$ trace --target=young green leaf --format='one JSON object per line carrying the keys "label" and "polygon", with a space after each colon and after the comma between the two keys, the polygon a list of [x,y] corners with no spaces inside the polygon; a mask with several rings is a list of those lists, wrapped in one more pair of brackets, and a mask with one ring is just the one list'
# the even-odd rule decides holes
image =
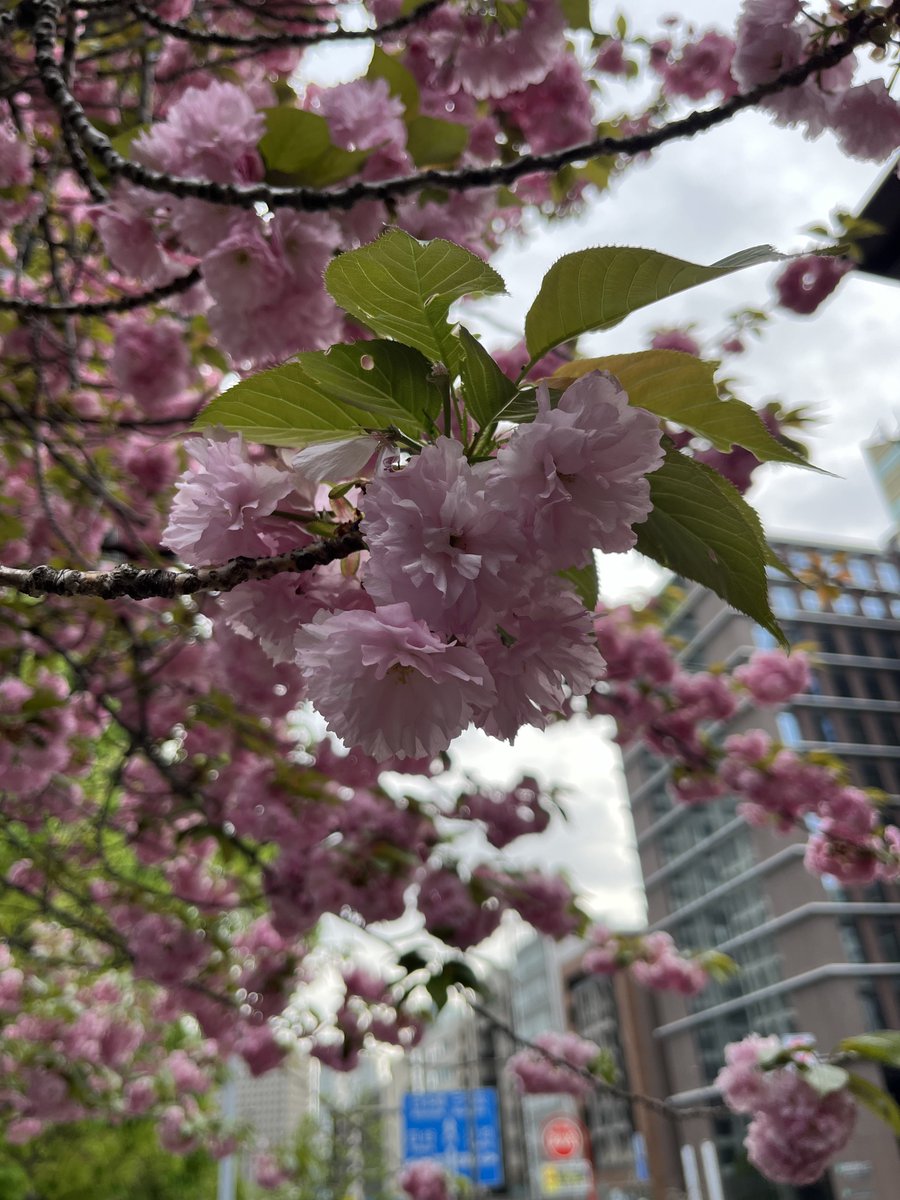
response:
{"label": "young green leaf", "polygon": [[265,111],[266,131],[259,145],[260,152],[269,170],[290,177],[291,182],[312,187],[324,187],[344,179],[358,171],[369,157],[371,150],[348,151],[333,144],[327,120],[321,115],[293,107],[278,107]]}
{"label": "young green leaf", "polygon": [[658,300],[749,266],[785,258],[768,246],[746,251],[708,267],[693,264],[656,251],[630,247],[610,247],[590,249],[566,255],[555,263],[545,276],[536,299],[526,318],[526,342],[533,362],[553,348],[588,331],[609,328],[634,311]]}
{"label": "young green leaf", "polygon": [[599,597],[599,582],[595,558],[591,563],[584,567],[567,569],[559,573],[562,579],[571,584],[588,611],[593,612],[597,605]]}
{"label": "young green leaf", "polygon": [[667,350],[650,350],[641,352],[578,360],[565,364],[554,373],[550,385],[574,380],[593,370],[606,370],[618,379],[627,393],[630,403],[680,425],[709,440],[719,450],[728,452],[734,444],[746,448],[762,461],[782,462],[809,467],[807,460],[772,436],[754,409],[736,398],[720,398],[714,380],[717,364],[703,361],[689,354]]}
{"label": "young green leaf", "polygon": [[336,346],[329,351],[303,352],[294,362],[248,377],[212,400],[196,421],[195,430],[218,426],[241,433],[250,440],[272,445],[295,447],[359,436],[368,431],[398,428],[417,437],[439,408],[440,398],[430,378],[431,368],[426,359],[411,348],[387,341],[376,340]]}
{"label": "young green leaf", "polygon": [[848,1084],[849,1075],[846,1070],[833,1064],[822,1062],[816,1062],[803,1071],[803,1077],[818,1094],[823,1097],[840,1090]]}
{"label": "young green leaf", "polygon": [[851,1072],[848,1079],[848,1090],[876,1116],[889,1127],[895,1136],[900,1137],[900,1107],[891,1095],[865,1077]]}
{"label": "young green leaf", "polygon": [[842,1053],[852,1054],[866,1059],[900,1068],[900,1031],[882,1030],[845,1038],[838,1045],[837,1050]]}
{"label": "young green leaf", "polygon": [[483,428],[494,422],[516,395],[516,384],[507,377],[479,340],[462,326],[457,326],[453,333],[459,340],[462,352],[459,362],[463,386],[466,412]]}
{"label": "young green leaf", "polygon": [[786,645],[785,637],[770,608],[765,570],[766,554],[764,534],[754,511],[731,485],[714,471],[670,448],[662,467],[649,476],[653,508],[647,520],[636,527],[638,551],[669,569],[709,588],[737,610],[742,611]]}
{"label": "young green leaf", "polygon": [[399,56],[387,53],[380,46],[376,46],[366,76],[368,80],[384,79],[387,83],[390,94],[401,100],[404,106],[407,120],[411,120],[418,114],[419,104],[419,90],[414,76],[401,62]]}
{"label": "young green leaf", "polygon": [[567,28],[572,29],[591,29],[590,0],[559,0]]}
{"label": "young green leaf", "polygon": [[492,268],[467,250],[439,238],[422,243],[400,229],[391,229],[369,245],[338,255],[325,272],[326,287],[337,303],[380,335],[393,338],[424,353],[432,362],[455,362],[460,352],[459,340],[452,338],[447,316],[451,303],[464,295],[503,292],[506,284]]}
{"label": "young green leaf", "polygon": [[421,168],[438,165],[451,165],[457,162],[468,144],[468,128],[463,124],[425,116],[417,116],[408,122],[407,149],[416,166]]}

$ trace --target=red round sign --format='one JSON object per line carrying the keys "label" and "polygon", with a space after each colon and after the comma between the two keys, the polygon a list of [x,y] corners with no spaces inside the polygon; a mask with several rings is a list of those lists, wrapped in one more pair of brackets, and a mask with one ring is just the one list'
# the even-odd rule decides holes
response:
{"label": "red round sign", "polygon": [[571,1118],[566,1116],[561,1116],[550,1119],[544,1126],[542,1132],[542,1139],[545,1151],[551,1159],[572,1159],[579,1156],[582,1150],[583,1140],[579,1124]]}

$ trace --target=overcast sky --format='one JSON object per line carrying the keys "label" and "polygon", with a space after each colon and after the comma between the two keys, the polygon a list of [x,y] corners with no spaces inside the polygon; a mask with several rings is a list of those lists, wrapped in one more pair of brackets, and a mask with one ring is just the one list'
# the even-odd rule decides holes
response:
{"label": "overcast sky", "polygon": [[[542,275],[559,255],[595,245],[643,245],[705,264],[761,242],[792,252],[811,244],[801,231],[839,208],[857,211],[884,169],[844,158],[828,135],[812,143],[795,130],[778,129],[764,116],[747,112],[716,130],[661,148],[594,201],[576,218],[530,228],[526,239],[512,243],[493,261],[508,283],[509,296],[481,303],[486,336],[500,345],[497,327],[519,330]],[[900,287],[853,274],[813,318],[779,314],[759,342],[729,364],[741,397],[757,405],[770,398],[813,409],[822,419],[809,440],[815,461],[839,478],[786,468],[767,467],[751,495],[770,533],[867,542],[883,540],[889,528],[888,516],[860,452],[878,424],[895,429],[898,421],[897,348],[900,343]],[[524,838],[514,857],[568,868],[597,911],[628,924],[642,918],[643,902],[617,752],[603,734],[604,722],[521,732],[514,747],[500,745],[472,731],[458,740],[458,757],[469,769],[500,781],[526,769],[563,788],[569,798],[570,823],[556,822],[540,843]],[[652,327],[693,323],[711,339],[724,327],[723,314],[738,308],[769,306],[776,269],[760,267],[684,294],[633,315],[616,329],[581,342],[594,353],[616,353],[645,348]],[[602,565],[602,583],[610,599],[646,595],[659,578],[654,568],[632,556],[609,556]],[[712,25],[728,30],[740,5],[734,0],[684,0],[680,10],[701,29]],[[658,31],[656,18],[674,8],[657,0],[642,0],[636,9],[644,32]],[[594,2],[594,25],[598,30],[618,6]],[[345,79],[363,70],[347,55],[339,66]]]}

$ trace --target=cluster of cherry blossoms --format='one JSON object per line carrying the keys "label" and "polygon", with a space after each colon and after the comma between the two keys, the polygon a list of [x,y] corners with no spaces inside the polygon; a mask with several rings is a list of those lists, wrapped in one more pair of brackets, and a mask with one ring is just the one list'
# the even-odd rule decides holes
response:
{"label": "cluster of cherry blossoms", "polygon": [[639,740],[671,766],[669,786],[676,800],[687,805],[705,804],[729,794],[739,798],[738,812],[751,824],[770,825],[784,832],[804,825],[811,830],[806,853],[806,867],[815,874],[832,876],[845,884],[868,884],[877,879],[894,880],[900,873],[900,829],[884,821],[873,795],[848,783],[842,765],[818,762],[781,745],[762,729],[726,734],[727,725],[747,701],[758,707],[779,707],[810,686],[807,656],[799,652],[760,651],[729,675],[711,672],[686,673],[679,664],[676,649],[652,623],[639,623],[631,612],[621,608],[601,615],[596,622],[598,643],[606,664],[606,683],[588,697],[589,710],[615,717],[618,741],[624,746]]}
{"label": "cluster of cherry blossoms", "polygon": [[711,975],[707,958],[703,954],[687,955],[677,948],[671,936],[663,930],[642,935],[616,934],[601,923],[592,928],[590,936],[591,945],[582,957],[582,967],[589,974],[609,975],[625,969],[629,969],[633,978],[643,985],[659,991],[672,991],[685,996],[693,996],[702,991],[710,981]]}
{"label": "cluster of cherry blossoms", "polygon": [[780,1038],[752,1035],[725,1048],[726,1063],[715,1081],[731,1110],[753,1116],[744,1142],[750,1162],[773,1182],[801,1186],[812,1184],[821,1177],[830,1161],[849,1140],[856,1122],[857,1106],[847,1087],[851,1078],[845,1070],[822,1063],[815,1053],[815,1043],[802,1038],[785,1045]]}
{"label": "cluster of cherry blossoms", "polygon": [[[525,724],[544,726],[563,706],[567,695],[588,693],[604,670],[584,604],[555,572],[591,565],[594,549],[620,553],[635,544],[634,525],[646,518],[651,506],[647,475],[662,463],[659,421],[630,405],[615,379],[593,372],[571,386],[554,409],[545,394],[534,420],[515,429],[492,460],[469,463],[459,442],[444,436],[397,466],[381,465],[358,501],[368,553],[357,575],[348,581],[336,568],[315,570],[298,585],[277,578],[225,602],[226,618],[239,633],[255,635],[275,663],[293,661],[304,678],[306,694],[339,737],[381,761],[394,757],[429,760],[471,723],[508,740]],[[305,479],[289,468],[251,459],[239,440],[191,444],[197,463],[181,478],[164,541],[183,557],[214,560],[241,555],[273,554],[298,544],[292,513],[303,513]]]}
{"label": "cluster of cherry blossoms", "polygon": [[572,1032],[549,1032],[536,1036],[529,1048],[519,1051],[507,1061],[506,1071],[513,1079],[519,1091],[528,1094],[568,1094],[583,1098],[589,1096],[594,1086],[592,1079],[593,1070],[602,1059],[601,1050],[597,1044]]}
{"label": "cluster of cherry blossoms", "polygon": [[411,1163],[402,1170],[398,1178],[398,1182],[403,1191],[413,1200],[450,1200],[451,1193],[450,1184],[446,1173],[441,1166],[434,1162],[426,1160],[419,1162]]}
{"label": "cluster of cherry blossoms", "polygon": [[[200,1132],[211,1151],[225,1155],[234,1143],[218,1133],[216,1121],[200,1111],[219,1074],[217,1044],[195,1037],[185,1026],[179,1031],[178,1044],[162,1033],[171,1029],[172,1013],[158,995],[119,972],[103,971],[92,981],[81,979],[74,961],[65,973],[47,973],[43,981],[15,966],[8,948],[0,946],[0,1050],[5,1068],[0,1104],[6,1122],[4,1136],[12,1145],[30,1141],[49,1125],[82,1120],[99,1110],[117,1122],[153,1111],[158,1117],[162,1145],[180,1154],[197,1145]],[[73,935],[48,925],[34,929],[35,941],[49,961],[69,954],[76,948]]]}

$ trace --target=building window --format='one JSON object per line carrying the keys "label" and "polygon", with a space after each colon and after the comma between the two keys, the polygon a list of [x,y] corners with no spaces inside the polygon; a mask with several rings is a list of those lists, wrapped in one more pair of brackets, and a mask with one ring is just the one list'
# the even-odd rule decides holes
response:
{"label": "building window", "polygon": [[848,565],[851,577],[856,585],[862,587],[869,588],[877,586],[877,585],[871,562],[868,560],[860,558],[854,558],[849,560]]}
{"label": "building window", "polygon": [[883,618],[887,616],[887,611],[885,603],[880,597],[868,595],[861,598],[860,605],[862,611],[866,616],[874,618]]}
{"label": "building window", "polygon": [[871,760],[866,759],[857,764],[857,770],[859,775],[862,779],[864,786],[874,788],[881,789],[882,785],[882,779],[878,764]]}
{"label": "building window", "polygon": [[760,626],[754,625],[752,632],[752,637],[755,646],[760,649],[772,649],[776,648],[778,644],[777,640],[771,633]]}
{"label": "building window", "polygon": [[848,963],[862,963],[866,961],[866,956],[860,936],[854,922],[850,920],[841,920],[839,927],[841,940]]}
{"label": "building window", "polygon": [[846,741],[863,745],[868,744],[868,740],[866,733],[861,717],[855,711],[843,714],[844,726],[847,732]]}
{"label": "building window", "polygon": [[869,987],[859,987],[858,994],[864,1014],[865,1025],[868,1031],[882,1030],[886,1024],[881,1004],[875,991]]}
{"label": "building window", "polygon": [[887,590],[900,592],[900,572],[894,564],[889,562],[882,562],[878,564],[878,573],[883,587]]}
{"label": "building window", "polygon": [[855,629],[849,631],[851,647],[854,655],[862,657],[869,657],[869,651],[866,639],[861,630]]}
{"label": "building window", "polygon": [[796,597],[793,589],[783,586],[775,586],[770,588],[770,596],[773,609],[776,615],[791,615],[797,611]]}
{"label": "building window", "polygon": [[897,619],[900,619],[900,600],[892,600],[890,604],[891,612],[892,616]]}
{"label": "building window", "polygon": [[857,612],[857,607],[855,599],[850,593],[842,593],[832,601],[832,610],[836,613],[843,615],[855,615]]}
{"label": "building window", "polygon": [[785,711],[779,713],[776,719],[780,737],[785,746],[795,746],[803,740],[798,720],[793,713]]}
{"label": "building window", "polygon": [[821,715],[818,719],[818,723],[820,734],[822,740],[831,743],[837,743],[839,740],[834,723],[830,716],[826,715]]}
{"label": "building window", "polygon": [[814,612],[818,612],[822,611],[823,603],[819,594],[815,591],[806,588],[800,595],[800,601],[803,608],[807,611]]}

